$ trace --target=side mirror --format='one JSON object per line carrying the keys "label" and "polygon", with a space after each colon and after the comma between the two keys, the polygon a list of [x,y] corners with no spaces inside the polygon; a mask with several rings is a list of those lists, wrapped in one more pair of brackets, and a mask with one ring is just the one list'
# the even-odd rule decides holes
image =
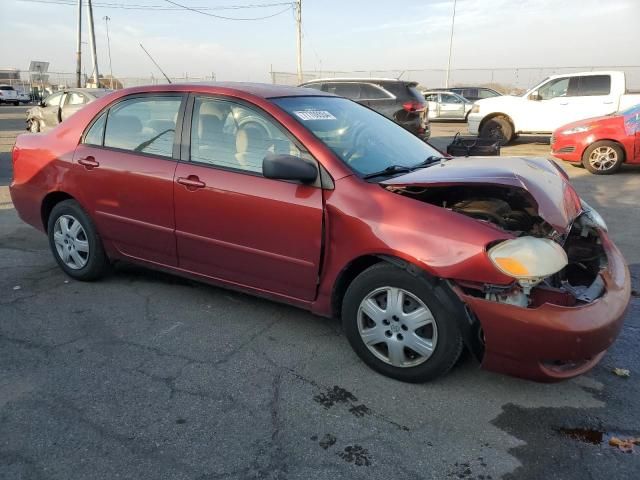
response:
{"label": "side mirror", "polygon": [[542,100],[542,98],[539,94],[538,91],[534,91],[529,95],[528,99],[534,101],[538,101]]}
{"label": "side mirror", "polygon": [[265,178],[284,180],[290,180],[299,181],[303,183],[313,183],[316,179],[318,175],[318,168],[312,161],[295,156],[284,154],[269,154],[263,158],[263,174]]}

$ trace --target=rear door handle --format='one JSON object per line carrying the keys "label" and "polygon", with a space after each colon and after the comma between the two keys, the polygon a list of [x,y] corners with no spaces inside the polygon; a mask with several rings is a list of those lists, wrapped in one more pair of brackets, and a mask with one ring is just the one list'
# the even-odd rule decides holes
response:
{"label": "rear door handle", "polygon": [[206,187],[206,184],[200,180],[198,176],[194,175],[190,175],[187,177],[178,177],[176,181],[180,184],[185,186],[187,189],[192,191],[198,189]]}
{"label": "rear door handle", "polygon": [[568,105],[568,102],[564,101],[566,102],[560,102],[559,104],[564,106]]}
{"label": "rear door handle", "polygon": [[604,104],[612,104],[615,102],[611,101],[603,101]]}
{"label": "rear door handle", "polygon": [[89,156],[78,159],[78,163],[82,165],[88,170],[90,170],[99,166],[99,162],[95,160],[96,159],[92,156]]}

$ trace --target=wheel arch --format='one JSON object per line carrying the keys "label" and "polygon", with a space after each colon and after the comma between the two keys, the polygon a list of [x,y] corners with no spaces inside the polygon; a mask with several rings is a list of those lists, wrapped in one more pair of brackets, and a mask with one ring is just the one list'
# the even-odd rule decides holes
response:
{"label": "wheel arch", "polygon": [[[333,287],[331,301],[332,316],[339,318],[341,314],[343,298],[348,287],[358,275],[373,265],[384,262],[391,264],[401,269],[405,270],[413,276],[426,278],[434,287],[434,291],[443,303],[456,312],[456,320],[463,338],[464,344],[478,361],[482,360],[484,352],[484,346],[479,339],[481,328],[480,322],[470,309],[460,298],[456,292],[456,287],[447,280],[436,276],[427,271],[423,268],[405,259],[396,256],[385,254],[368,254],[356,258],[349,262],[341,271],[337,277]],[[436,288],[440,283],[443,288]]]}
{"label": "wheel arch", "polygon": [[612,138],[601,138],[591,143],[584,148],[580,154],[580,159],[584,161],[584,155],[589,148],[598,143],[607,142],[613,143],[620,147],[623,153],[622,163],[626,163],[628,156],[629,156],[624,144],[617,140]]}
{"label": "wheel arch", "polygon": [[66,200],[77,200],[71,195],[65,192],[61,191],[54,191],[48,193],[43,199],[41,205],[41,219],[43,227],[45,232],[47,232],[48,226],[48,220],[52,210],[59,203]]}
{"label": "wheel arch", "polygon": [[513,118],[509,115],[505,113],[501,112],[493,112],[483,117],[478,127],[478,132],[480,132],[486,123],[488,121],[494,118],[499,117],[504,117],[510,124],[513,130],[513,134],[515,135],[518,133]]}

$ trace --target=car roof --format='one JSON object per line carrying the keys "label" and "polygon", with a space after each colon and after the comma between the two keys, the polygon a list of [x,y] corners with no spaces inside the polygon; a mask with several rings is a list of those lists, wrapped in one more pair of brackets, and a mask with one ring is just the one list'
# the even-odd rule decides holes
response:
{"label": "car roof", "polygon": [[398,83],[412,85],[417,85],[418,82],[406,80],[390,78],[386,78],[380,77],[381,78],[369,77],[334,77],[332,78],[321,78],[308,81],[301,84],[302,85],[306,85],[314,83],[327,82],[348,82],[371,83],[385,82]]}
{"label": "car roof", "polygon": [[226,94],[248,94],[265,99],[277,98],[281,97],[310,96],[326,96],[333,97],[336,95],[318,90],[294,86],[263,83],[241,82],[192,82],[190,83],[177,83],[157,85],[152,85],[135,87],[117,91],[119,92],[134,93],[157,92],[188,92],[193,91],[203,93],[222,93],[221,90]]}

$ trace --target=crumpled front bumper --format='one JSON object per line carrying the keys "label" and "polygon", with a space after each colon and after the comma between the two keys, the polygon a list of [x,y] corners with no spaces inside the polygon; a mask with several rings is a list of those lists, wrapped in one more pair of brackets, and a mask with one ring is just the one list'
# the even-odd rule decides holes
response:
{"label": "crumpled front bumper", "polygon": [[569,307],[546,303],[536,308],[526,308],[487,300],[458,292],[461,299],[465,302],[481,323],[484,335],[485,349],[482,365],[485,369],[532,380],[548,382],[557,381],[577,376],[593,368],[616,339],[622,327],[630,299],[631,285],[629,271],[621,253],[604,231],[600,235],[609,265],[601,274],[605,285],[605,293],[598,299],[590,303]]}

